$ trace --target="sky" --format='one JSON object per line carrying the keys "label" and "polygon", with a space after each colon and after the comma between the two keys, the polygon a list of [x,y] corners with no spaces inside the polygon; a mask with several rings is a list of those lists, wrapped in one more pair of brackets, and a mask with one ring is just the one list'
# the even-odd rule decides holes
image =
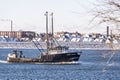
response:
{"label": "sky", "polygon": [[93,16],[91,13],[92,9],[94,8],[93,3],[95,3],[96,0],[0,0],[0,30],[5,31],[9,31],[10,29],[10,22],[12,19],[13,23],[13,30],[16,31],[22,30],[27,31],[44,32],[45,32],[45,17],[44,15],[46,11],[48,11],[49,17],[49,27],[51,26],[50,19],[50,15],[53,11],[54,15],[54,32],[66,31],[69,32],[79,32],[83,33],[94,32],[105,32],[104,27],[99,29],[96,27],[93,28],[89,23]]}

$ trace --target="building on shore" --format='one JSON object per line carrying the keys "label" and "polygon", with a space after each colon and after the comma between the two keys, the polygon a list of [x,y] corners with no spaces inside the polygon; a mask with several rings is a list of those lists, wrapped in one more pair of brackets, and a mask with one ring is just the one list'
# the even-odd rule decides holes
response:
{"label": "building on shore", "polygon": [[11,38],[20,38],[18,39],[23,38],[30,38],[30,39],[35,37],[36,33],[32,31],[0,31],[0,36],[7,36]]}

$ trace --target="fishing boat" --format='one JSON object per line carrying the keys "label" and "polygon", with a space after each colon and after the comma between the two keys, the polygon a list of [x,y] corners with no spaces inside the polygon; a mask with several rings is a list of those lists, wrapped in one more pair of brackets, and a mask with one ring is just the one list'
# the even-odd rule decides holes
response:
{"label": "fishing boat", "polygon": [[[47,47],[46,52],[43,52],[41,53],[39,58],[27,58],[19,56],[18,58],[18,53],[17,55],[14,51],[12,54],[8,54],[7,61],[10,62],[24,62],[39,63],[63,63],[74,62],[78,61],[80,56],[82,52],[81,51],[79,52],[74,51],[74,53],[72,50],[72,52],[67,49],[70,47],[62,46],[58,43],[57,42],[54,37],[53,30],[53,12],[51,15],[52,28],[52,32],[50,33],[48,33],[48,12],[45,13],[46,19],[46,49]],[[39,49],[37,45],[34,43],[38,49]]]}

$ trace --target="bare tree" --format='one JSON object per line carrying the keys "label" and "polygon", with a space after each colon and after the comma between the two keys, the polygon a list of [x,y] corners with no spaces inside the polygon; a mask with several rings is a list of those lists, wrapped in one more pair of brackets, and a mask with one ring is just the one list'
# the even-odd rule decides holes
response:
{"label": "bare tree", "polygon": [[93,12],[95,13],[93,13],[94,15],[94,16],[93,20],[97,18],[99,18],[100,22],[99,20],[99,24],[106,23],[108,23],[114,25],[118,25],[116,26],[120,25],[120,0],[101,0],[99,1],[97,0],[98,3],[97,3],[95,8]]}
{"label": "bare tree", "polygon": [[[98,3],[94,5],[97,7],[95,7],[93,12],[94,16],[93,20],[98,19],[99,20],[98,23],[100,24],[105,23],[109,23],[109,25],[115,25],[117,29],[120,25],[120,0],[96,0],[97,2]],[[112,61],[112,59],[116,53],[115,49],[116,51],[116,47],[114,47],[112,40],[111,43],[107,44],[112,48],[111,54],[108,55],[111,55],[107,57],[109,57],[105,65],[105,66],[102,71],[105,72],[106,70],[109,66],[109,65]]]}

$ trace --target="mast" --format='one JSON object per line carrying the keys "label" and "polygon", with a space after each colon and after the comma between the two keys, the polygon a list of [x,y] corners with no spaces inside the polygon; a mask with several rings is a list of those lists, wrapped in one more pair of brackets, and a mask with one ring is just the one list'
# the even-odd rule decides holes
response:
{"label": "mast", "polygon": [[53,13],[50,14],[51,18],[51,30],[52,28],[51,37],[51,48],[53,48],[53,40],[54,34],[53,21]]}
{"label": "mast", "polygon": [[52,33],[52,38],[54,36],[54,32],[53,25],[53,13],[51,13],[51,21]]}
{"label": "mast", "polygon": [[49,45],[48,32],[48,14],[47,10],[45,14],[46,18],[46,30],[47,42],[46,40],[47,46],[47,55],[49,52]]}

